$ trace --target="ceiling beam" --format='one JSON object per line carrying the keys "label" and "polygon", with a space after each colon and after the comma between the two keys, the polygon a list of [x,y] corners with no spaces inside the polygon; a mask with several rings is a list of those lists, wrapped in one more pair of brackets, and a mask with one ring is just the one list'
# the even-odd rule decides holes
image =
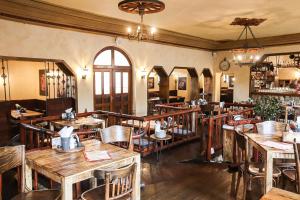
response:
{"label": "ceiling beam", "polygon": [[[0,0],[0,18],[26,23],[50,27],[72,30],[110,36],[127,38],[127,33],[126,31],[128,26],[136,26],[138,24],[119,19],[98,15],[91,13],[64,7],[36,0]],[[219,51],[242,47],[244,41],[217,41],[205,39],[162,29],[158,29],[158,32],[155,36],[155,40],[149,40],[149,42],[184,47],[200,49],[211,51]],[[258,38],[258,40],[263,47],[295,44],[300,43],[300,33],[296,34],[284,35],[270,37]],[[254,40],[250,43],[254,44]]]}
{"label": "ceiling beam", "polygon": [[[45,26],[86,32],[127,38],[127,26],[137,26],[137,24],[123,20],[102,16],[86,12],[63,7],[39,1],[31,0],[0,0],[0,18],[21,22]],[[217,44],[217,42],[197,37],[165,30],[159,29],[154,41],[148,41],[150,42],[166,44],[208,50],[213,50]]]}
{"label": "ceiling beam", "polygon": [[[276,36],[266,37],[261,38],[257,38],[258,42],[264,47],[276,46],[285,45],[299,44],[300,42],[300,33],[295,33],[297,34],[292,34]],[[245,41],[246,40],[240,40],[238,41],[224,41],[226,42],[219,41],[219,44],[215,46],[215,51],[229,50],[231,49],[238,48],[242,47]],[[253,46],[254,47],[257,45],[254,39],[250,39],[252,40],[248,40],[249,46]]]}

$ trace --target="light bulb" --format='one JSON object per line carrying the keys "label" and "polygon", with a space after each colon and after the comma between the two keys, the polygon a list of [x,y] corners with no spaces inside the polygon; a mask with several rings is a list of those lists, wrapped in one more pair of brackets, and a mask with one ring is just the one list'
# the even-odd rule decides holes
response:
{"label": "light bulb", "polygon": [[128,27],[127,30],[128,33],[130,34],[132,30],[131,27]]}
{"label": "light bulb", "polygon": [[260,58],[260,56],[258,55],[257,56],[256,54],[255,59],[257,62]]}
{"label": "light bulb", "polygon": [[141,28],[139,25],[137,28],[137,32],[140,32]]}
{"label": "light bulb", "polygon": [[151,27],[151,35],[154,35],[156,32],[156,28],[155,27]]}
{"label": "light bulb", "polygon": [[242,55],[238,55],[237,57],[238,61],[242,61],[243,59]]}

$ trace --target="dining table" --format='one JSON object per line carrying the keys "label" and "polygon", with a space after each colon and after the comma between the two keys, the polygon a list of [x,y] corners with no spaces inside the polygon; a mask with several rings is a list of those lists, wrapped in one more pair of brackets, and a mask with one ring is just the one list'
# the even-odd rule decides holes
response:
{"label": "dining table", "polygon": [[295,193],[288,191],[277,188],[272,188],[268,193],[263,196],[260,200],[299,200],[300,198],[300,194]]}
{"label": "dining table", "polygon": [[[249,146],[249,152],[251,152],[252,147],[256,148],[260,153],[261,151],[263,158],[264,156],[264,166],[265,172],[264,170],[265,175],[264,180],[265,184],[264,185],[264,192],[265,194],[269,192],[272,188],[273,180],[273,160],[276,159],[294,159],[294,154],[293,145],[291,144],[283,143],[282,140],[282,134],[265,135],[261,134],[253,133],[247,133],[245,134],[248,138]],[[274,146],[273,147],[269,145],[266,144],[271,142],[276,143],[274,144],[282,145],[286,147],[285,149]]]}
{"label": "dining table", "polygon": [[66,126],[70,127],[71,125],[76,131],[85,127],[92,128],[99,127],[97,126],[101,125],[101,128],[105,128],[106,124],[105,125],[105,120],[101,119],[94,118],[90,116],[88,117],[80,117],[76,119],[72,119],[70,120],[64,119],[51,121],[51,123],[55,128],[60,129]]}
{"label": "dining table", "polygon": [[93,188],[96,187],[97,182],[92,173],[97,170],[117,169],[128,165],[134,162],[137,164],[136,176],[135,177],[133,189],[133,199],[140,200],[140,175],[141,159],[139,153],[118,147],[114,145],[101,143],[99,140],[92,139],[92,140],[83,141],[84,151],[103,151],[107,151],[111,158],[107,160],[93,161],[88,161],[84,155],[83,151],[62,153],[53,149],[48,149],[38,150],[26,153],[25,178],[27,191],[32,190],[32,169],[56,182],[61,184],[61,188],[62,200],[72,200],[73,189],[72,184],[86,180],[90,180]]}
{"label": "dining table", "polygon": [[11,110],[11,117],[15,119],[22,119],[31,118],[40,117],[44,114],[43,113],[31,110],[26,110],[25,112],[21,112],[17,110]]}

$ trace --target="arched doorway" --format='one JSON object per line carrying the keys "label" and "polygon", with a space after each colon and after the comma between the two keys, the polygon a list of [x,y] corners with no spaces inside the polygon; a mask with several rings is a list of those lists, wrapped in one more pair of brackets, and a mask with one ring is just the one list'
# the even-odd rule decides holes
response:
{"label": "arched doorway", "polygon": [[95,57],[94,62],[94,110],[104,110],[108,111],[124,113],[128,114],[132,112],[132,66],[131,62],[129,58],[124,51],[116,47],[106,47],[99,52]]}
{"label": "arched doorway", "polygon": [[156,110],[155,108],[155,104],[166,103],[168,99],[169,89],[169,79],[168,75],[162,66],[154,66],[148,75],[147,78],[148,106],[148,114],[150,115],[154,114]]}
{"label": "arched doorway", "polygon": [[199,98],[199,81],[197,72],[195,68],[189,67],[174,67],[171,72],[169,76],[169,101],[170,103],[177,102],[184,102],[184,101],[188,102],[191,100]]}

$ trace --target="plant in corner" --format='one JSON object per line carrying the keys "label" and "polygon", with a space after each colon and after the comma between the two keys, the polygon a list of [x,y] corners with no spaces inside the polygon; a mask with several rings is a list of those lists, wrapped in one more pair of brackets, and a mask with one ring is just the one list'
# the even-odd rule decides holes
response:
{"label": "plant in corner", "polygon": [[266,120],[274,120],[280,115],[281,111],[281,105],[280,101],[276,98],[267,96],[264,96],[257,100],[255,105],[254,108],[255,115],[261,117],[261,120],[265,121]]}

